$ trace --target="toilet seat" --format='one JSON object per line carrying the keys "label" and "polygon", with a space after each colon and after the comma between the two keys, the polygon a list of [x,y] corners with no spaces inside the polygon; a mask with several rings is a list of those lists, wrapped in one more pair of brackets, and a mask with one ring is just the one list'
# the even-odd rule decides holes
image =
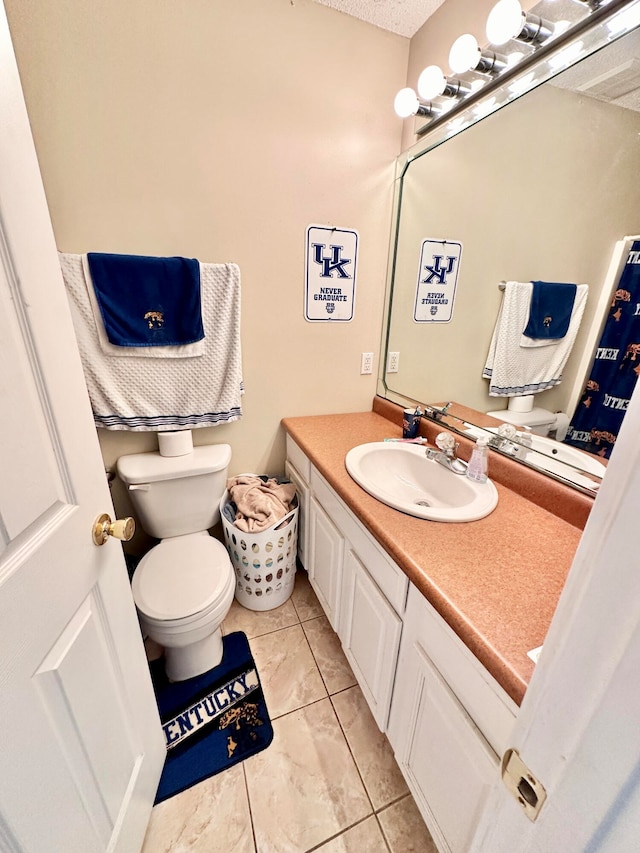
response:
{"label": "toilet seat", "polygon": [[205,532],[163,539],[142,558],[133,576],[132,589],[135,603],[142,616],[149,620],[170,627],[172,623],[182,627],[199,621],[217,607],[227,591],[233,570],[228,554],[224,546]]}

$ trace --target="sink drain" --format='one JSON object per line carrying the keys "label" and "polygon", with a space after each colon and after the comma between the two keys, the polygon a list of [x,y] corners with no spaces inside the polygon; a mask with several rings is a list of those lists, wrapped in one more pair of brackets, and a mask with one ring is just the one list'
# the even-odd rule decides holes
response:
{"label": "sink drain", "polygon": [[415,504],[419,506],[427,507],[431,507],[431,503],[425,499],[415,500]]}

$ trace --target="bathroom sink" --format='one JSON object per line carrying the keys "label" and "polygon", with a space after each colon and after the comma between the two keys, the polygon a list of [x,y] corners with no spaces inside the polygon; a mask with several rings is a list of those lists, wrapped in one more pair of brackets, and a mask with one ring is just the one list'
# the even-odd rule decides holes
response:
{"label": "bathroom sink", "polygon": [[345,459],[346,468],[352,478],[371,495],[386,505],[418,518],[444,522],[466,522],[478,520],[490,514],[497,504],[498,496],[495,486],[489,481],[483,484],[476,483],[459,474],[450,471],[437,461],[427,458],[424,446],[389,442],[375,442],[357,446],[348,452]]}

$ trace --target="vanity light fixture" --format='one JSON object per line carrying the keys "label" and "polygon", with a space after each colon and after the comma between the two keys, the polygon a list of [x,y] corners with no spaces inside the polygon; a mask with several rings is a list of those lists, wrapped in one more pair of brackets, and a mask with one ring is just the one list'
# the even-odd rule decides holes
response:
{"label": "vanity light fixture", "polygon": [[420,97],[427,101],[439,96],[451,98],[458,98],[470,93],[471,89],[469,85],[457,79],[446,78],[440,67],[436,65],[429,65],[421,73],[419,77],[417,86]]}
{"label": "vanity light fixture", "polygon": [[553,25],[536,15],[529,13],[525,13],[519,0],[499,0],[489,14],[486,26],[486,34],[489,41],[492,45],[501,46],[514,39],[535,45],[541,44],[553,34],[554,30]]}
{"label": "vanity light fixture", "polygon": [[438,115],[440,111],[432,103],[425,104],[420,102],[415,92],[412,88],[408,87],[400,90],[397,94],[394,100],[394,109],[397,115],[401,118],[406,118],[417,115],[424,116],[433,116]]}
{"label": "vanity light fixture", "polygon": [[[456,39],[450,50],[449,61],[454,76],[474,72],[476,76],[469,79],[448,78],[439,66],[431,65],[423,70],[418,80],[417,93],[408,87],[399,91],[393,104],[398,117],[427,116],[434,120],[416,131],[418,136],[424,134],[428,128],[440,123],[448,112],[455,113],[481,98],[480,91],[486,87],[489,93],[504,82],[513,94],[521,94],[535,85],[535,72],[517,78],[519,64],[523,62],[523,71],[541,56],[550,55],[556,45],[566,45],[573,32],[580,33],[589,27],[588,19],[592,16],[602,18],[607,16],[606,6],[611,6],[606,25],[613,38],[640,25],[640,0],[573,0],[587,10],[587,15],[575,24],[564,20],[551,23],[532,13],[523,11],[521,0],[498,0],[489,13],[486,25],[486,33],[489,45],[482,49],[473,34],[465,34]],[[550,60],[546,68],[559,69],[571,63],[583,49],[580,43],[560,51],[555,59]],[[504,56],[492,49],[511,41],[527,44],[533,51],[511,50],[517,45],[511,45]]]}
{"label": "vanity light fixture", "polygon": [[507,59],[494,51],[481,49],[476,38],[471,34],[466,33],[460,36],[452,45],[449,55],[449,63],[452,71],[459,74],[469,71],[475,71],[481,73],[494,75],[499,73],[507,67],[508,63]]}

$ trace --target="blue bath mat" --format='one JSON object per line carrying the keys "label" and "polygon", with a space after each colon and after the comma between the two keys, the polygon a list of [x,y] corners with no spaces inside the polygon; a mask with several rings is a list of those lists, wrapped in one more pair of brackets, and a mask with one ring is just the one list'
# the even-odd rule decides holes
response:
{"label": "blue bath mat", "polygon": [[155,692],[164,732],[167,755],[155,802],[161,802],[265,749],[272,741],[273,733],[257,671],[246,635],[240,631],[223,637],[223,658],[219,666],[197,677],[171,684],[164,673],[163,661],[156,661],[151,666]]}

